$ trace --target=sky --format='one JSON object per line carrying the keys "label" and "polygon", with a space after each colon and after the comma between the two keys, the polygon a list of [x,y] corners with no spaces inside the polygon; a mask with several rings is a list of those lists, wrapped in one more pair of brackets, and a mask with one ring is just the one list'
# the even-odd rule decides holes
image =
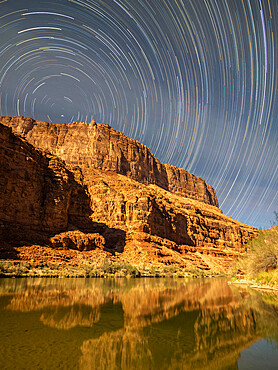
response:
{"label": "sky", "polygon": [[278,211],[278,105],[277,97],[278,67],[278,0],[66,0],[0,0],[0,115],[23,116],[55,123],[79,121],[105,123],[148,146],[153,154],[162,162],[178,166],[202,178],[215,188],[220,207],[226,215],[247,224],[262,228],[270,227],[275,218],[274,211]]}

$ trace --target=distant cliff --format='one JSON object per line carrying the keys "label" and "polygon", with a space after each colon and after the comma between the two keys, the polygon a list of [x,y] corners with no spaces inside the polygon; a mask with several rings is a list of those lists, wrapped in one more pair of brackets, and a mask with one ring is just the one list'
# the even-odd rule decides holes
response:
{"label": "distant cliff", "polygon": [[182,196],[197,200],[218,207],[218,201],[213,187],[209,185],[202,179],[191,174],[184,170],[168,164],[162,164],[152,155],[147,147],[106,125],[93,122],[89,123],[55,124],[44,122],[22,117],[0,117],[0,122],[12,128],[13,132],[23,138],[36,147],[48,151],[62,159],[68,164],[79,166],[82,168],[95,168],[100,170],[111,171],[124,175],[136,181],[146,184],[154,184],[164,189]]}

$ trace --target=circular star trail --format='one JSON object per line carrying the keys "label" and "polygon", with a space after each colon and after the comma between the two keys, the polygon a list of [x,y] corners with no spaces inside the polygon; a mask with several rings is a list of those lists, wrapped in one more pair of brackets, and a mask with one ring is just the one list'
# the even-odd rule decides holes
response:
{"label": "circular star trail", "polygon": [[215,188],[222,212],[240,221],[259,227],[269,227],[274,211],[278,211],[278,129],[277,125],[278,17],[278,4],[276,0],[101,0],[21,0],[0,0],[0,115],[24,116],[51,122],[96,121],[106,123],[145,144],[161,162],[173,164],[203,178]]}

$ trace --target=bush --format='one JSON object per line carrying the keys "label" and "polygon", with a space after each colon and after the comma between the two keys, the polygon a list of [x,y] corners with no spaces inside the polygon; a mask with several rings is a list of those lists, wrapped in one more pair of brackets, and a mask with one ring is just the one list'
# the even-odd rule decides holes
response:
{"label": "bush", "polygon": [[4,262],[0,262],[0,275],[11,276],[9,275],[16,276],[24,276],[29,273],[28,272],[29,268],[29,264],[24,262],[16,262],[14,263],[8,262],[2,261]]}
{"label": "bush", "polygon": [[275,226],[270,229],[262,231],[259,231],[258,237],[248,243],[247,248],[247,252],[245,256],[239,261],[238,266],[239,268],[248,273],[253,275],[257,274],[261,272],[266,272],[277,269],[278,251],[278,226]]}

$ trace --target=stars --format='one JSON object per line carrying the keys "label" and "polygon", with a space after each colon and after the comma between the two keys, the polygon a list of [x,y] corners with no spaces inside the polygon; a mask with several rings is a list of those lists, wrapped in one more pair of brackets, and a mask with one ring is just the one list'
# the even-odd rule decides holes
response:
{"label": "stars", "polygon": [[26,29],[24,30],[18,31],[18,35],[19,34],[26,32],[37,30],[47,30],[45,29],[57,30],[61,31],[62,30],[61,28],[53,27],[35,27],[33,28]]}
{"label": "stars", "polygon": [[232,3],[218,0],[202,1],[163,0],[159,1],[123,0],[112,1],[88,0],[30,1],[1,3],[0,80],[1,88],[0,103],[1,115],[23,115],[53,122],[91,121],[93,116],[98,122],[106,123],[147,145],[153,154],[162,161],[182,167],[199,176],[215,187],[223,211],[236,219],[258,226],[263,226],[264,219],[271,219],[274,210],[278,209],[277,198],[277,130],[277,69],[278,18],[275,0],[246,1],[236,0]]}

